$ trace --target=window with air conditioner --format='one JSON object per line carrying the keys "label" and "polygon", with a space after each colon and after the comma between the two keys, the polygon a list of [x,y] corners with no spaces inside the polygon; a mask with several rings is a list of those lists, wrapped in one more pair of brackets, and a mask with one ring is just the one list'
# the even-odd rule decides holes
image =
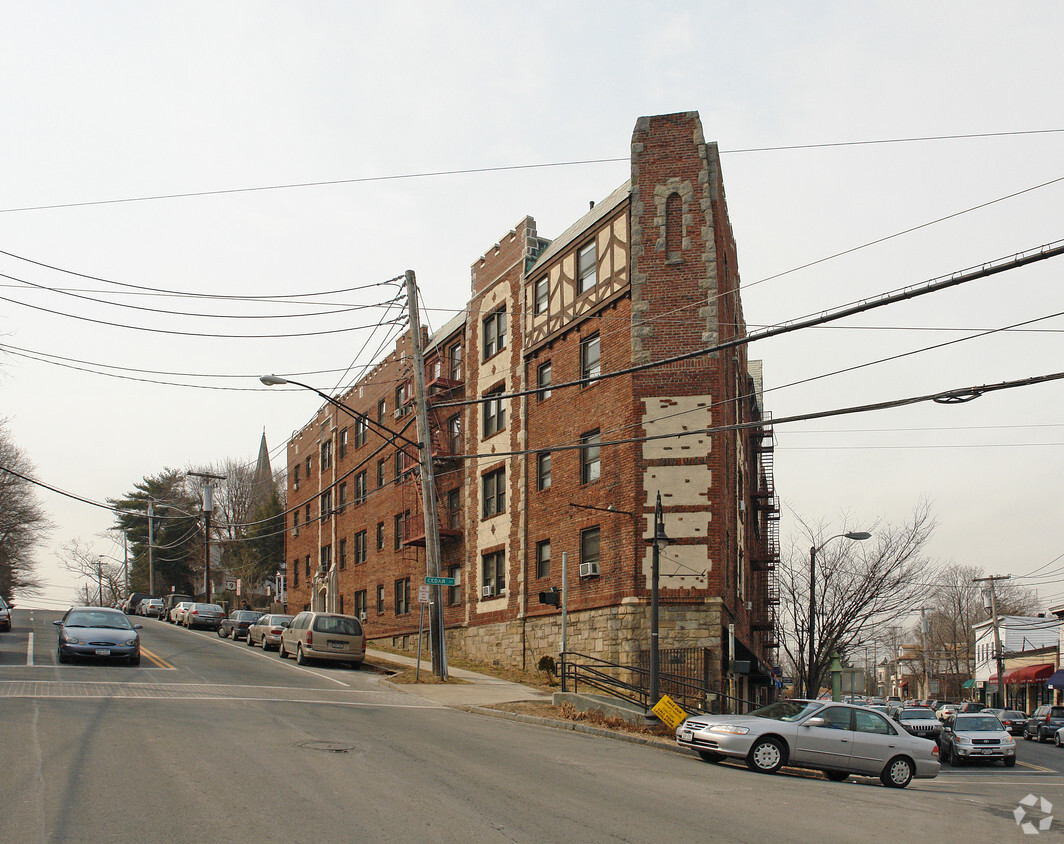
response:
{"label": "window with air conditioner", "polygon": [[482,598],[501,596],[505,594],[505,556],[503,550],[482,555],[482,564],[481,594]]}
{"label": "window with air conditioner", "polygon": [[582,530],[580,540],[580,577],[598,576],[599,572],[600,550],[600,528],[596,526]]}

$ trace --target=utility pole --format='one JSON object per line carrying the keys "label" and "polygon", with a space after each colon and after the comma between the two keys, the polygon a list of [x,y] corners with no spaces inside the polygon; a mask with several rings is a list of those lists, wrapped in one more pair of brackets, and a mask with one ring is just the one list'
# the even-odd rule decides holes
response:
{"label": "utility pole", "polygon": [[929,655],[927,643],[927,637],[929,630],[929,623],[926,616],[926,608],[921,608],[921,623],[922,644],[924,655],[924,663],[925,685],[924,694],[925,698],[930,699],[931,695],[930,681],[931,673],[929,663]]}
{"label": "utility pole", "polygon": [[889,661],[890,667],[890,684],[888,696],[897,694],[898,682],[897,637],[898,627],[892,626],[888,628],[890,636],[891,646],[891,651]]}
{"label": "utility pole", "polygon": [[996,601],[995,582],[999,580],[1008,580],[1011,576],[991,576],[973,579],[973,583],[988,582],[990,591],[992,620],[995,646],[995,657],[997,669],[997,703],[999,707],[1005,707],[1005,702],[1003,668],[1003,655],[1001,643]]}
{"label": "utility pole", "polygon": [[204,517],[205,531],[204,538],[205,560],[204,590],[207,604],[212,602],[213,591],[211,579],[210,544],[210,531],[211,515],[214,509],[213,500],[214,488],[212,484],[212,480],[226,480],[226,476],[208,473],[187,472],[189,476],[202,478],[206,481],[203,490],[203,498],[202,509]]}
{"label": "utility pole", "polygon": [[153,533],[154,503],[153,499],[149,499],[148,506],[148,556],[149,578],[149,592],[151,597],[155,597],[154,569],[153,554],[154,537]]}
{"label": "utility pole", "polygon": [[[426,535],[426,570],[428,577],[441,578],[440,541],[438,511],[434,473],[431,432],[429,426],[424,360],[421,344],[421,334],[415,273],[408,269],[405,273],[405,280],[414,370],[415,401],[422,489],[423,513]],[[448,676],[445,646],[445,635],[443,605],[443,587],[437,583],[432,590],[436,610],[430,614],[430,638],[435,644],[432,653],[434,671],[441,680],[446,680]]]}

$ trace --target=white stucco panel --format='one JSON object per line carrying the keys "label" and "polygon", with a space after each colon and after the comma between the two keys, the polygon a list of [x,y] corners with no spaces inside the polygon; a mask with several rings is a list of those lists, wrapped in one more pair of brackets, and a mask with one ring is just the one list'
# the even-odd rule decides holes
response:
{"label": "white stucco panel", "polygon": [[648,437],[664,434],[697,431],[704,432],[680,437],[663,439],[650,439],[643,444],[643,455],[648,460],[668,458],[704,457],[709,455],[711,447],[711,436],[703,431],[712,425],[711,397],[707,396],[677,396],[646,398],[642,423]]}
{"label": "white stucco panel", "polygon": [[[703,539],[707,538],[710,519],[709,513],[703,512],[674,512],[664,511],[663,516],[666,535],[673,539],[692,538]],[[653,512],[644,514],[643,533],[644,540],[649,540],[653,535]]]}
{"label": "white stucco panel", "polygon": [[690,506],[709,507],[709,490],[712,480],[710,468],[705,465],[685,465],[681,466],[651,466],[646,468],[643,486],[648,496],[647,506],[653,506],[655,496],[660,491],[663,507]]}
{"label": "white stucco panel", "polygon": [[[708,573],[712,567],[712,562],[706,558],[706,545],[670,545],[660,551],[659,564],[659,588],[692,588],[703,589],[708,588]],[[651,589],[652,559],[653,548],[648,545],[641,565],[646,587]],[[667,522],[666,531],[672,536],[671,528]]]}

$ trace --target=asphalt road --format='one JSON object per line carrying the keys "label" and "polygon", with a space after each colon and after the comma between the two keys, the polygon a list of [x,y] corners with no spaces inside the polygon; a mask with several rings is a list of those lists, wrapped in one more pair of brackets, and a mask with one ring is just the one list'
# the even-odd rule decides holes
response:
{"label": "asphalt road", "polygon": [[[1027,840],[1012,813],[1029,793],[1061,807],[1051,833],[1064,831],[1064,750],[1021,742],[1017,768],[953,768],[900,792],[863,778],[839,785],[816,777],[754,774],[737,764],[709,765],[690,755],[451,710],[387,684],[378,674],[331,666],[303,668],[204,631],[189,631],[144,619],[142,666],[57,665],[52,612],[16,610],[14,631],[0,635],[0,759],[0,842],[123,842],[200,840],[426,842],[944,841]],[[1035,823],[1045,817],[1038,803],[1026,812]]]}

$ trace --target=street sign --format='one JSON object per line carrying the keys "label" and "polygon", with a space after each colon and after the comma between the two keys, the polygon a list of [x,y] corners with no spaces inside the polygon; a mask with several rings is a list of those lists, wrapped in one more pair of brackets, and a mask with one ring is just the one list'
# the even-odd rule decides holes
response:
{"label": "street sign", "polygon": [[235,591],[237,588],[237,579],[226,579],[224,582],[224,588],[229,591]]}
{"label": "street sign", "polygon": [[430,590],[428,585],[419,585],[418,596],[419,603],[425,604],[430,603]]}
{"label": "street sign", "polygon": [[425,579],[425,584],[432,585],[448,586],[452,587],[456,585],[456,579],[452,577],[441,577],[427,576]]}
{"label": "street sign", "polygon": [[688,714],[680,707],[667,695],[663,695],[658,703],[652,707],[652,712],[661,720],[675,730],[684,720]]}

